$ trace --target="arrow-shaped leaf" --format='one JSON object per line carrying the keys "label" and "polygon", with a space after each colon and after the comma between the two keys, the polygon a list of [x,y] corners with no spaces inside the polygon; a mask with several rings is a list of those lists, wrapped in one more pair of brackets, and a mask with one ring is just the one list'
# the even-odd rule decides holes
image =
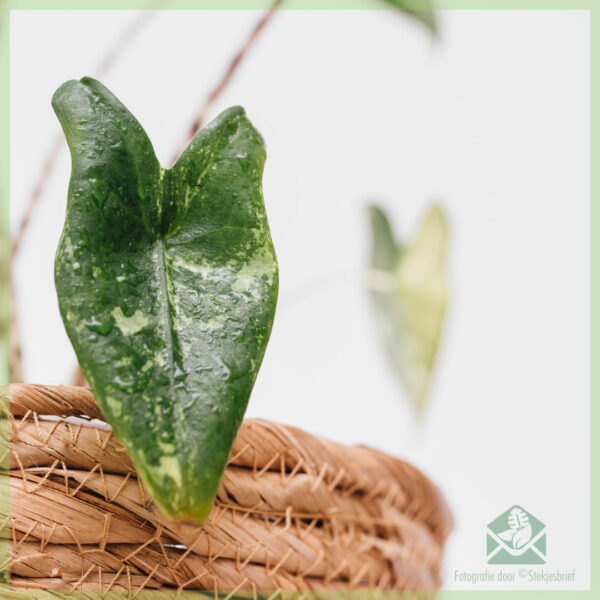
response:
{"label": "arrow-shaped leaf", "polygon": [[439,207],[434,207],[428,212],[418,236],[411,245],[403,245],[396,242],[388,217],[380,207],[370,206],[372,245],[369,284],[379,331],[393,367],[417,411],[421,410],[425,403],[439,342],[447,301],[447,286],[444,266],[447,234],[445,217]]}
{"label": "arrow-shaped leaf", "polygon": [[270,335],[277,295],[278,270],[262,198],[261,178],[265,157],[264,142],[239,107],[227,109],[199,133],[172,169],[160,167],[148,137],[131,113],[100,82],[86,78],[62,84],[53,97],[53,106],[65,132],[71,152],[72,168],[66,220],[56,258],[55,275],[61,314],[82,369],[108,421],[129,452],[145,484],[164,513],[174,519],[204,521],[209,514],[232,444],[241,421]]}

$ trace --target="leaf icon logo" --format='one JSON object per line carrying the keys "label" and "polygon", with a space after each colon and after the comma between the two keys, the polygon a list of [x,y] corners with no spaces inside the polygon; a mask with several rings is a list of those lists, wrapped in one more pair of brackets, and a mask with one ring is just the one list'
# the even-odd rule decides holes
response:
{"label": "leaf icon logo", "polygon": [[488,564],[546,564],[546,544],[547,540],[546,527],[536,516],[515,504],[487,524],[486,533],[486,540],[487,560]]}
{"label": "leaf icon logo", "polygon": [[519,549],[526,545],[532,538],[532,528],[527,514],[522,509],[515,507],[509,512],[508,521],[509,529],[498,534],[503,541],[512,542],[514,550]]}

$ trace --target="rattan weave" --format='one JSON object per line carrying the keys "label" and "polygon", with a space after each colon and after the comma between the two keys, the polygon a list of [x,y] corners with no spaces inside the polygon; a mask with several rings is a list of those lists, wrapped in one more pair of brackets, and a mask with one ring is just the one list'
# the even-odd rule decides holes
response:
{"label": "rattan weave", "polygon": [[169,523],[157,509],[138,478],[126,452],[104,422],[90,390],[79,387],[10,385],[10,470],[4,471],[2,493],[10,495],[10,514],[4,515],[11,528],[11,587],[63,590],[196,589],[225,591],[264,590],[436,589],[439,585],[443,546],[451,527],[450,513],[437,487],[416,468],[407,463],[370,448],[344,446],[291,427],[254,419],[243,421],[210,518],[204,526]]}

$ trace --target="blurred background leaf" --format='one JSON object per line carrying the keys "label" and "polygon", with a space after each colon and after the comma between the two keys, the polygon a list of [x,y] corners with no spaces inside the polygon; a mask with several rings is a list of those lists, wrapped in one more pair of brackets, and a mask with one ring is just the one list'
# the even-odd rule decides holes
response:
{"label": "blurred background leaf", "polygon": [[431,207],[426,215],[416,239],[409,246],[397,242],[388,217],[382,208],[372,205],[369,209],[372,240],[368,283],[378,330],[395,373],[402,384],[416,412],[420,412],[426,403],[444,319],[448,296],[445,266],[447,235],[446,219],[441,209],[436,206]]}
{"label": "blurred background leaf", "polygon": [[433,8],[433,4],[428,0],[384,0],[386,4],[390,5],[412,16],[426,26],[434,36],[437,35],[437,25]]}

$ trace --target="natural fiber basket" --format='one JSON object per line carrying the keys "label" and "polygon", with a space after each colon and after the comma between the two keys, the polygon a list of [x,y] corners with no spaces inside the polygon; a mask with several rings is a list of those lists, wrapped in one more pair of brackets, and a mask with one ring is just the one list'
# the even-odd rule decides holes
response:
{"label": "natural fiber basket", "polygon": [[54,590],[191,589],[226,591],[287,590],[429,589],[439,588],[443,546],[452,524],[449,512],[439,490],[415,467],[368,447],[346,447],[291,427],[253,419],[244,421],[237,438],[210,519],[204,526],[171,524],[161,515],[140,482],[126,452],[104,422],[91,392],[87,388],[14,384],[10,386],[10,471],[4,470],[3,507],[10,493],[10,514],[5,514],[11,537],[11,587]]}

